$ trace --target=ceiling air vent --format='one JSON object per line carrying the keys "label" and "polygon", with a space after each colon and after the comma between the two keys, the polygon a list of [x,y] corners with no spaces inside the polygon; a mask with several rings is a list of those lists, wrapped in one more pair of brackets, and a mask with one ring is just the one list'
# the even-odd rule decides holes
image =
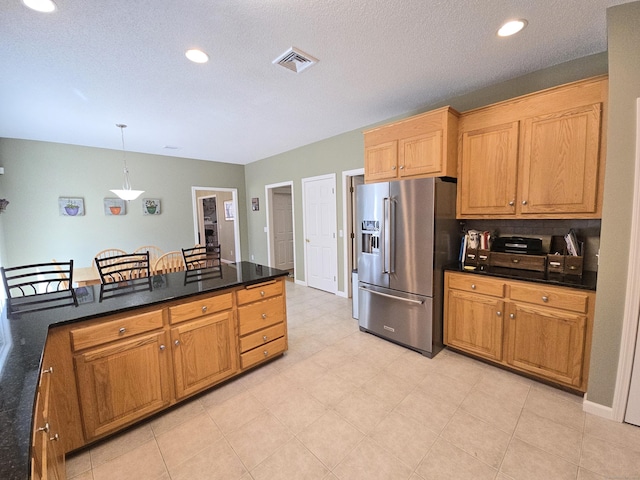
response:
{"label": "ceiling air vent", "polygon": [[296,73],[299,73],[309,67],[317,63],[317,59],[293,47],[292,47],[271,63],[280,65]]}

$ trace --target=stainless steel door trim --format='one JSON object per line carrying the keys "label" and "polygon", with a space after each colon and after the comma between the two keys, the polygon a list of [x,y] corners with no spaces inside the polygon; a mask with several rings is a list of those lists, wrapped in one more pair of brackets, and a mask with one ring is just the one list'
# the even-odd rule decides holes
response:
{"label": "stainless steel door trim", "polygon": [[359,289],[376,295],[406,302],[420,305],[424,305],[424,301],[420,300],[415,300],[407,298],[405,298],[369,289],[365,287],[360,286]]}
{"label": "stainless steel door trim", "polygon": [[383,239],[382,262],[383,268],[382,273],[390,273],[391,266],[390,263],[391,241],[390,240],[390,207],[391,199],[388,197],[383,197],[383,224],[382,231]]}

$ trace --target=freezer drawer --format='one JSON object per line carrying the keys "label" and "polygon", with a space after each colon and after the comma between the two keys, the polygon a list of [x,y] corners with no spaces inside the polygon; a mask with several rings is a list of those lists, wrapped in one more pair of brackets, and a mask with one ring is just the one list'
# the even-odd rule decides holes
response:
{"label": "freezer drawer", "polygon": [[429,357],[433,356],[433,328],[432,317],[433,307],[431,298],[383,288],[360,282],[358,290],[359,301],[359,323],[360,329],[413,349]]}

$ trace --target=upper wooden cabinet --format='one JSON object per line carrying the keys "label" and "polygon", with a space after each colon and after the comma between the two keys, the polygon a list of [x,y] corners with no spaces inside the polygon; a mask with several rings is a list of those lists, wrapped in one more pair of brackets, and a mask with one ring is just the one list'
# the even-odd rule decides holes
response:
{"label": "upper wooden cabinet", "polygon": [[569,84],[464,113],[459,118],[459,174],[457,210],[458,218],[601,218],[606,142],[607,76],[602,76]]}
{"label": "upper wooden cabinet", "polygon": [[449,107],[442,108],[369,130],[364,132],[365,154],[365,182],[369,183],[407,178],[434,177],[442,176],[457,177],[457,129],[459,113]]}

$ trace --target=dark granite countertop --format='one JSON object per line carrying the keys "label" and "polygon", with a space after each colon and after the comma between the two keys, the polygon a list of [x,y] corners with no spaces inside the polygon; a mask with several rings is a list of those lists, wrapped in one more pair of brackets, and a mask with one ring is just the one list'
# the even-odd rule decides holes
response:
{"label": "dark granite countertop", "polygon": [[584,271],[582,275],[567,275],[556,273],[540,272],[491,266],[479,266],[472,270],[464,269],[460,262],[446,267],[445,270],[498,277],[514,280],[520,280],[538,283],[596,291],[597,272]]}
{"label": "dark granite countertop", "polygon": [[18,314],[8,319],[4,308],[0,322],[0,433],[0,480],[27,480],[30,475],[30,454],[29,450],[35,394],[39,375],[41,359],[48,332],[50,326],[86,320],[178,299],[183,299],[203,293],[262,282],[287,275],[287,272],[248,262],[240,262],[236,264],[223,264],[221,274],[216,276],[205,275],[199,276],[184,272],[166,274],[152,278],[152,290],[132,291],[123,290],[118,292],[126,294],[106,298],[99,302],[100,286],[76,288],[79,304],[35,312]]}

